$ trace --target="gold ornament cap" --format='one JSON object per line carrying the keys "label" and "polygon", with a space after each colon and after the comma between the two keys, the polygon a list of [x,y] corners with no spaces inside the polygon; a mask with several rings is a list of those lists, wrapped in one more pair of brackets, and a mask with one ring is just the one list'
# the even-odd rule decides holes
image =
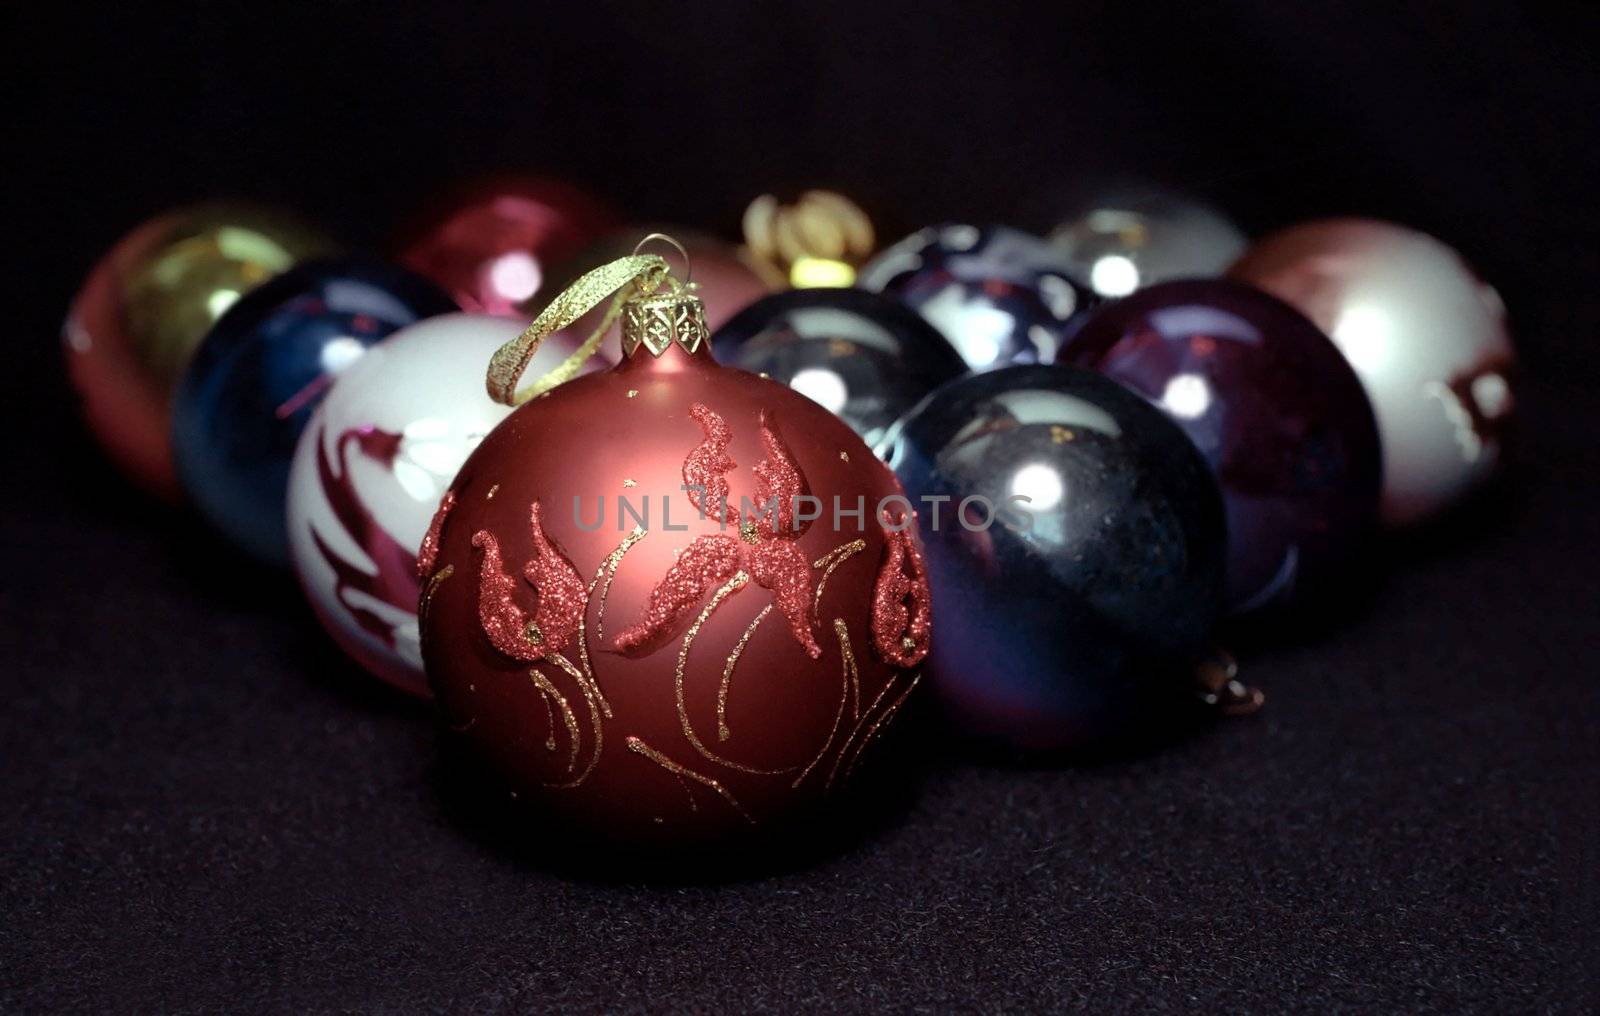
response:
{"label": "gold ornament cap", "polygon": [[[515,406],[536,398],[577,375],[599,346],[606,332],[620,317],[623,321],[623,349],[629,357],[642,345],[658,357],[675,343],[693,354],[707,345],[709,335],[702,302],[689,285],[688,254],[679,242],[662,234],[651,234],[640,241],[633,254],[589,270],[551,300],[521,335],[502,346],[491,358],[486,375],[486,392],[497,403]],[[612,301],[596,328],[562,363],[519,388],[522,375],[546,337],[573,324],[608,298]],[[652,240],[661,240],[676,248],[685,260],[685,280],[681,283],[671,275],[662,256],[638,253]]]}
{"label": "gold ornament cap", "polygon": [[631,357],[642,347],[659,357],[675,343],[691,354],[696,352],[710,340],[703,301],[687,288],[631,296],[623,304],[621,320],[621,343],[624,356]]}

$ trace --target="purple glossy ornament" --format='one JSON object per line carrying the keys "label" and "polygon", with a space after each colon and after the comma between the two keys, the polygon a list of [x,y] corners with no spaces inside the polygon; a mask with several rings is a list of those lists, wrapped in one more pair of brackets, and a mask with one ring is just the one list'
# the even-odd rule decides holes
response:
{"label": "purple glossy ornament", "polygon": [[1051,363],[1097,297],[1073,276],[1076,269],[1067,256],[1038,237],[1010,227],[948,224],[922,229],[879,254],[861,271],[858,286],[897,298],[918,312],[950,340],[972,371],[990,370],[1016,363]]}
{"label": "purple glossy ornament", "polygon": [[1302,314],[1278,299],[1247,285],[1226,280],[1190,280],[1156,284],[1095,312],[1073,338],[1061,359],[1102,372],[1145,397],[1181,426],[1211,464],[1223,493],[1229,534],[1226,599],[1235,614],[1292,604],[1326,584],[1354,555],[1375,525],[1381,476],[1381,458],[1375,418],[1357,376],[1327,337]]}

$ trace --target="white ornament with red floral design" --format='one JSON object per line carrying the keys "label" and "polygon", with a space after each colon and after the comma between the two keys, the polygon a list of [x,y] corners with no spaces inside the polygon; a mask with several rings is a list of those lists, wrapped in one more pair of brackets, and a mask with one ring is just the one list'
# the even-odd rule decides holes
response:
{"label": "white ornament with red floral design", "polygon": [[[316,615],[343,651],[371,673],[414,695],[428,696],[418,645],[416,556],[432,515],[463,461],[489,431],[512,411],[487,397],[483,370],[496,349],[522,332],[524,321],[487,315],[453,314],[428,319],[399,331],[371,349],[343,373],[318,408],[295,450],[288,491],[289,536],[296,573]],[[534,369],[555,367],[575,346],[558,335],[540,349]]]}

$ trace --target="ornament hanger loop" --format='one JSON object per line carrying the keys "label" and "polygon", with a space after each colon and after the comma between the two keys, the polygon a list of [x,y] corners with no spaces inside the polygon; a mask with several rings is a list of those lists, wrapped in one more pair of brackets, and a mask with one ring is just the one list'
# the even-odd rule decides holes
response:
{"label": "ornament hanger loop", "polygon": [[684,275],[681,286],[687,287],[692,281],[692,262],[689,254],[684,246],[678,240],[671,236],[660,232],[652,232],[640,240],[633,250],[633,255],[639,255],[645,246],[654,241],[659,241],[667,244],[676,249],[682,259],[684,267]]}
{"label": "ornament hanger loop", "polygon": [[[507,405],[520,405],[576,376],[586,362],[597,350],[604,336],[622,312],[624,302],[633,296],[652,294],[666,281],[676,293],[683,288],[669,272],[666,260],[657,254],[636,254],[616,260],[587,272],[549,302],[523,333],[496,351],[487,367],[486,388],[492,400]],[[551,334],[570,326],[609,297],[613,299],[598,326],[564,362],[519,389],[516,385],[544,340]]]}

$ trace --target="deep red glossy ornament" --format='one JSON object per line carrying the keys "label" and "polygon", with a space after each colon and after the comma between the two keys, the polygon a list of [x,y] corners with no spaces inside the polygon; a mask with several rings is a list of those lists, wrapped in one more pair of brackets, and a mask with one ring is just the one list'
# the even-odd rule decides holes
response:
{"label": "deep red glossy ornament", "polygon": [[571,184],[541,177],[505,174],[475,181],[448,195],[412,225],[400,241],[398,261],[444,287],[465,311],[493,314],[520,314],[544,287],[552,266],[566,261],[620,221],[603,202]]}
{"label": "deep red glossy ornament", "polygon": [[[528,402],[492,431],[461,468],[421,549],[421,631],[427,675],[451,731],[516,797],[550,821],[539,826],[567,843],[701,845],[780,826],[811,810],[849,782],[912,692],[930,639],[929,598],[906,501],[894,476],[843,422],[789,387],[715,363],[710,354],[702,303],[685,289],[656,293],[626,274],[609,278],[608,290],[627,283],[632,294],[622,307],[624,360],[614,369],[578,378]],[[558,328],[599,301],[567,299],[607,269],[583,278],[529,329]],[[491,364],[491,389],[505,399],[523,364],[512,343]],[[659,283],[661,259],[635,256],[605,267],[625,266]]]}

